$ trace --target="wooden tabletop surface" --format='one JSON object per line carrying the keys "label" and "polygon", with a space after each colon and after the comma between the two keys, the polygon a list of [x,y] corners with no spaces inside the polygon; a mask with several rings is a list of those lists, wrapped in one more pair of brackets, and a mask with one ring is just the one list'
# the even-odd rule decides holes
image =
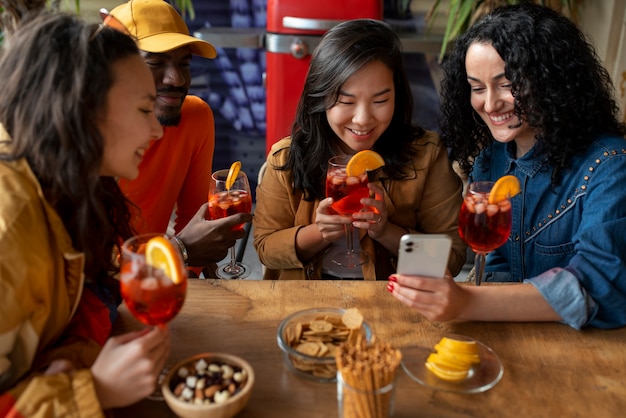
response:
{"label": "wooden tabletop surface", "polygon": [[[413,346],[432,347],[444,334],[453,333],[474,338],[494,350],[504,366],[503,378],[495,387],[483,393],[467,394],[439,391],[420,385],[400,369],[397,384],[394,417],[619,417],[626,412],[626,329],[576,331],[564,325],[553,323],[487,323],[465,322],[436,323],[425,320],[420,315],[401,304],[386,291],[386,282],[330,281],[235,281],[190,279],[187,298],[183,309],[170,324],[172,340],[171,364],[201,352],[226,352],[245,358],[254,367],[256,380],[251,399],[237,417],[312,418],[337,416],[336,385],[332,383],[318,383],[295,376],[288,369],[276,341],[277,327],[283,318],[296,311],[313,307],[359,308],[375,335],[401,349]],[[164,402],[145,400],[130,407],[114,411],[114,417],[175,417]],[[120,320],[115,325],[116,334],[143,327],[122,307]]]}

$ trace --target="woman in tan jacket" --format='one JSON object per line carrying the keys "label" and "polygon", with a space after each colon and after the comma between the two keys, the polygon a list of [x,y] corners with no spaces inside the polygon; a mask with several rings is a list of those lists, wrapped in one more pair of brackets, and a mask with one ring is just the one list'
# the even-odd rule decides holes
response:
{"label": "woman in tan jacket", "polygon": [[[346,21],[327,32],[313,55],[291,136],[275,144],[269,154],[265,174],[257,190],[254,221],[254,245],[266,270],[265,279],[282,279],[359,278],[367,280],[385,279],[394,272],[400,238],[405,233],[448,234],[453,241],[447,269],[454,275],[459,272],[465,260],[465,245],[458,236],[457,227],[458,214],[462,201],[462,182],[452,169],[446,150],[435,133],[426,131],[412,124],[412,96],[406,75],[399,38],[385,22],[367,19]],[[374,150],[384,158],[385,164],[377,180],[368,186],[377,198],[364,198],[360,202],[377,210],[355,213],[352,218],[337,215],[330,208],[333,199],[325,198],[325,181],[328,159],[336,155],[351,155],[366,149]],[[354,240],[369,256],[369,261],[357,268],[339,268],[326,256],[329,251],[345,242],[344,226],[351,222],[359,238]]]}
{"label": "woman in tan jacket", "polygon": [[121,242],[132,235],[128,205],[116,182],[117,177],[135,178],[141,156],[151,141],[159,139],[163,131],[154,113],[156,90],[149,71],[132,39],[114,29],[84,22],[74,15],[42,12],[39,16],[24,21],[5,41],[0,59],[0,78],[4,81],[0,102],[0,417],[104,417],[104,410],[129,405],[149,395],[155,388],[158,376],[169,354],[170,336],[167,327],[155,327],[111,337],[112,328],[120,302],[119,283],[114,276],[120,271],[115,259]]}

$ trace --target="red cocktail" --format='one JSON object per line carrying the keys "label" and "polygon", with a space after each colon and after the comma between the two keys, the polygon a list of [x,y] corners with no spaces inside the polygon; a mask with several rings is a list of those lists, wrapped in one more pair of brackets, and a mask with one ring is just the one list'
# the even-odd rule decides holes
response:
{"label": "red cocktail", "polygon": [[147,264],[145,253],[147,240],[160,234],[144,234],[132,238],[126,241],[123,246],[120,279],[120,287],[122,296],[129,310],[138,320],[147,325],[163,325],[175,317],[183,306],[186,294],[187,285],[186,274],[182,260],[177,252],[172,255],[178,258],[176,265],[177,271],[175,275],[175,279],[167,275],[162,269]]}
{"label": "red cocktail", "polygon": [[468,192],[461,207],[458,226],[459,235],[470,247],[476,254],[475,266],[476,284],[480,285],[484,273],[485,257],[487,253],[496,249],[505,243],[511,233],[512,217],[511,204],[509,198],[505,197],[494,203],[489,203],[489,195],[494,183],[490,182],[474,182],[469,185]]}
{"label": "red cocktail", "polygon": [[[252,209],[252,202],[249,183],[246,174],[239,169],[240,164],[236,163],[232,166],[238,165],[236,170],[232,169],[227,169],[219,170],[213,173],[208,198],[209,207],[208,211],[212,219],[219,219],[240,213],[250,213]],[[226,279],[241,279],[247,277],[251,271],[250,267],[243,263],[236,260],[235,246],[230,248],[230,262],[222,265],[216,270],[216,274],[219,278]],[[245,224],[239,224],[235,229],[241,230]]]}
{"label": "red cocktail", "polygon": [[345,167],[337,166],[329,166],[326,181],[326,196],[332,197],[334,202],[331,206],[336,212],[342,215],[350,215],[363,209],[363,205],[360,200],[369,196],[369,191],[367,187],[368,181],[366,173],[360,177],[350,177],[346,175]]}
{"label": "red cocktail", "polygon": [[150,273],[146,271],[140,271],[135,273],[122,271],[121,284],[121,291],[127,307],[132,314],[143,323],[147,325],[159,325],[167,323],[176,316],[182,307],[185,299],[187,284],[186,280],[178,284],[173,284],[170,279],[159,272]]}
{"label": "red cocktail", "polygon": [[[326,196],[333,199],[332,209],[342,216],[349,216],[364,209],[363,205],[360,200],[369,196],[367,173],[359,177],[351,176],[347,176],[346,171],[346,165],[352,156],[348,155],[346,156],[336,156],[331,158],[328,163],[326,182]],[[359,266],[366,263],[369,258],[363,251],[353,248],[353,228],[352,223],[344,224],[346,239],[347,249],[337,249],[330,253],[330,260],[338,265],[351,268]]]}
{"label": "red cocktail", "polygon": [[494,250],[504,244],[510,235],[511,227],[511,204],[509,200],[503,200],[497,203],[492,204],[488,204],[485,195],[469,193],[465,198],[465,200],[461,208],[458,225],[460,237],[470,246],[473,251],[486,253]]}
{"label": "red cocktail", "polygon": [[[147,325],[156,326],[163,326],[175,317],[181,309],[185,301],[187,286],[187,273],[181,255],[175,247],[168,241],[168,237],[161,234],[142,234],[126,240],[122,246],[120,280],[120,286],[121,294],[128,309],[138,320]],[[147,398],[154,400],[163,400],[158,384],[156,390]],[[160,378],[164,378],[168,369],[163,369]]]}
{"label": "red cocktail", "polygon": [[[208,204],[209,208],[209,213],[212,219],[218,219],[237,214],[238,213],[250,213],[252,209],[252,201],[250,193],[244,190],[231,190],[229,191],[223,191],[209,196]],[[237,226],[239,230],[243,229],[244,223]]]}

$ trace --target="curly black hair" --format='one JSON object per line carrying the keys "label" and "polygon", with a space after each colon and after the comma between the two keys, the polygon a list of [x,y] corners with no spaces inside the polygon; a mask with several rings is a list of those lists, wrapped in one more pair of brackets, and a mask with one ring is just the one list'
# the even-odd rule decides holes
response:
{"label": "curly black hair", "polygon": [[473,43],[491,44],[505,63],[505,76],[511,82],[515,114],[537,131],[535,151],[543,154],[552,170],[552,185],[559,185],[562,171],[576,154],[583,152],[599,134],[625,135],[626,128],[620,117],[619,107],[614,97],[614,87],[608,72],[602,65],[593,46],[583,33],[565,16],[547,7],[530,3],[524,3],[519,5],[499,7],[481,19],[457,40],[453,49],[445,58],[443,64],[444,77],[441,90],[441,114],[440,125],[442,138],[450,150],[452,158],[458,162],[465,173],[470,173],[475,157],[494,140],[485,124],[477,123],[477,117],[470,103],[471,90],[467,80],[465,61],[468,49]]}
{"label": "curly black hair", "polygon": [[[402,167],[409,163],[415,153],[411,143],[426,132],[421,128],[412,124],[413,99],[404,64],[400,39],[385,22],[371,19],[357,19],[341,23],[327,32],[314,52],[296,113],[289,156],[286,165],[277,169],[292,171],[295,189],[303,190],[305,201],[325,198],[324,182],[329,158],[334,157],[339,139],[330,126],[326,117],[326,110],[335,105],[342,86],[354,73],[368,64],[378,61],[382,62],[392,71],[395,90],[395,109],[390,125],[372,148],[385,159],[384,173],[391,178],[400,178],[404,176]],[[305,167],[302,161],[308,161]]]}

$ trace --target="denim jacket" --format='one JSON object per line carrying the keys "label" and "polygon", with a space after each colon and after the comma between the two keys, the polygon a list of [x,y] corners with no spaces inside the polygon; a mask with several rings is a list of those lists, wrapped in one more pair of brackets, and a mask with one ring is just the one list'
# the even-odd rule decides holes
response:
{"label": "denim jacket", "polygon": [[[520,180],[521,193],[511,199],[513,224],[510,237],[504,245],[487,256],[485,281],[515,281],[531,283],[536,287],[565,323],[576,329],[588,326],[603,328],[616,328],[626,325],[626,139],[603,136],[593,142],[584,153],[573,158],[569,168],[563,171],[561,184],[554,189],[551,185],[551,168],[541,156],[534,156],[532,151],[520,158],[514,158],[514,144],[495,143],[476,159],[470,181],[493,181],[504,175],[514,175]],[[485,163],[486,154],[491,158]]]}

